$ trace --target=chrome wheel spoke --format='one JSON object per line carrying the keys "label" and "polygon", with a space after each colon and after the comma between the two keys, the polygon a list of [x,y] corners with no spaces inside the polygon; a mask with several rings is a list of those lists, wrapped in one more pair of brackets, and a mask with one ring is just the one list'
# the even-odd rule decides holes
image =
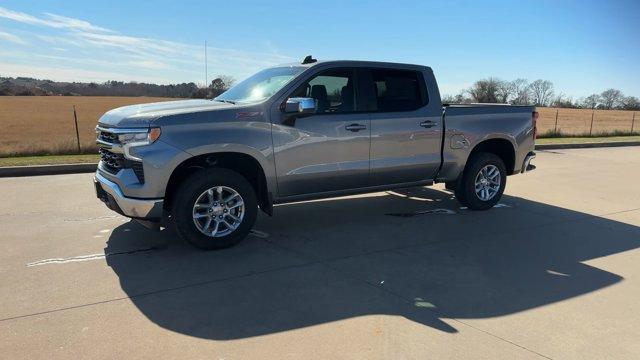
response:
{"label": "chrome wheel spoke", "polygon": [[219,222],[217,221],[215,221],[215,224],[213,229],[210,233],[210,236],[215,236],[217,234],[219,226]]}
{"label": "chrome wheel spoke", "polygon": [[234,205],[228,207],[229,210],[231,210],[239,207],[244,205],[243,201],[241,200],[237,201]]}
{"label": "chrome wheel spoke", "polygon": [[205,224],[204,224],[203,228],[205,231],[210,227],[212,220],[211,216],[210,218],[209,216],[206,220]]}
{"label": "chrome wheel spoke", "polygon": [[227,213],[226,216],[231,218],[234,222],[234,223],[239,222],[240,222],[240,218],[239,218],[234,215],[230,213]]}
{"label": "chrome wheel spoke", "polygon": [[228,203],[232,200],[240,196],[240,195],[236,193],[231,195],[230,196],[225,199],[224,198],[224,203]]}

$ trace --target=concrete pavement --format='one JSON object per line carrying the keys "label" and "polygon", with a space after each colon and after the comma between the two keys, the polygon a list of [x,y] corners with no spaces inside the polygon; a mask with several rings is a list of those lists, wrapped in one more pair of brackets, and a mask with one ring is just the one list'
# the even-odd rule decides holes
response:
{"label": "concrete pavement", "polygon": [[2,358],[205,358],[209,359],[446,358],[492,359],[501,358],[637,358],[640,353],[640,249],[640,147],[539,151],[534,173],[510,177],[501,205],[487,212],[471,212],[462,208],[439,186],[277,206],[273,219],[261,214],[255,228],[261,231],[234,248],[217,252],[201,252],[181,243],[171,229],[153,233],[109,211],[94,197],[90,174],[0,179],[0,294],[0,353]]}

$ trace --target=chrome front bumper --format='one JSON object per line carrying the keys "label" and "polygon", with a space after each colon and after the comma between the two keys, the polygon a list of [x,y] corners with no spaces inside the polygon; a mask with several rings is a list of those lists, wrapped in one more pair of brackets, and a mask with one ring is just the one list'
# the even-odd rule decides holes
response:
{"label": "chrome front bumper", "polygon": [[536,166],[530,163],[534,158],[535,160],[536,154],[533,152],[529,152],[524,161],[521,170],[522,173],[530,171],[536,169]]}
{"label": "chrome front bumper", "polygon": [[137,219],[157,221],[161,220],[163,211],[163,199],[137,199],[125,197],[118,185],[106,178],[97,171],[94,177],[94,183],[97,197],[107,205],[111,209],[125,216]]}

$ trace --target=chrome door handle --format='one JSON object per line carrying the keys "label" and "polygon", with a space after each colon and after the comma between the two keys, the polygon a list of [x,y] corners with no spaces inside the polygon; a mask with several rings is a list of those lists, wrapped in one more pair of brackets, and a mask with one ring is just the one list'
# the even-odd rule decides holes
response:
{"label": "chrome door handle", "polygon": [[357,124],[351,124],[344,127],[346,128],[344,129],[355,132],[366,129],[366,127],[365,125]]}
{"label": "chrome door handle", "polygon": [[431,121],[427,120],[429,121],[424,121],[419,124],[422,127],[426,128],[430,128],[438,125],[438,123],[433,121]]}

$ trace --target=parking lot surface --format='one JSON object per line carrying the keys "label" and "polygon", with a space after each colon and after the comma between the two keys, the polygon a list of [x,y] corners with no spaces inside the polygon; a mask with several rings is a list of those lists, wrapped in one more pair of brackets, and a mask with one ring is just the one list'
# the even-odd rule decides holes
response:
{"label": "parking lot surface", "polygon": [[154,233],[110,211],[96,199],[90,174],[0,179],[0,357],[10,359],[92,358],[323,359],[449,358],[490,359],[561,358],[638,359],[640,355],[640,147],[539,151],[534,173],[509,177],[505,196],[496,208],[481,213],[463,209],[442,186],[395,191],[278,206],[273,218],[260,214],[253,234],[235,248],[216,252],[201,252],[182,243],[171,229]]}

